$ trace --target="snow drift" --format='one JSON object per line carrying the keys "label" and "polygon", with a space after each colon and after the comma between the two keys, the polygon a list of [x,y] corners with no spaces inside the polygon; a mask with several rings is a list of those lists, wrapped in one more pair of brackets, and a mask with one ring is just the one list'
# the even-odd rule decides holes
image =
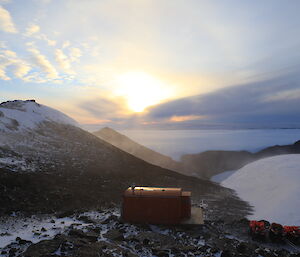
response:
{"label": "snow drift", "polygon": [[242,199],[249,202],[254,208],[254,213],[248,218],[255,219],[265,219],[272,222],[276,222],[285,225],[300,225],[300,169],[300,154],[292,154],[290,155],[284,155],[262,159],[258,161],[249,164],[239,170],[222,182],[223,186],[234,189]]}

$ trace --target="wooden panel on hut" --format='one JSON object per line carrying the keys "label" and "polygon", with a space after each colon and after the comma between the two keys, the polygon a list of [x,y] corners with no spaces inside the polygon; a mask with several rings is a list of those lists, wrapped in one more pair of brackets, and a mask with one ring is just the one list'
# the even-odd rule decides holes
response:
{"label": "wooden panel on hut", "polygon": [[136,188],[129,187],[124,193],[123,197],[122,216],[123,220],[128,222],[135,223],[165,224],[179,224],[184,220],[190,218],[191,214],[191,200],[190,202],[191,192],[183,192],[181,188],[165,188],[143,187],[134,187]]}

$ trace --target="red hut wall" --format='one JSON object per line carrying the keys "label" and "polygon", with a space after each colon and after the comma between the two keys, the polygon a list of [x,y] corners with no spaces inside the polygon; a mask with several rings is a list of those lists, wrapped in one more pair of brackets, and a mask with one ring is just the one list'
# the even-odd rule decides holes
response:
{"label": "red hut wall", "polygon": [[181,209],[182,217],[183,219],[187,219],[191,217],[191,193],[189,192],[183,192],[181,198]]}
{"label": "red hut wall", "polygon": [[124,192],[123,200],[122,217],[125,221],[135,223],[169,224],[176,224],[180,223],[184,219],[190,217],[190,195],[182,195],[181,189],[176,190],[172,189],[158,189],[154,190],[142,191],[135,190],[135,192],[131,192],[129,189]]}

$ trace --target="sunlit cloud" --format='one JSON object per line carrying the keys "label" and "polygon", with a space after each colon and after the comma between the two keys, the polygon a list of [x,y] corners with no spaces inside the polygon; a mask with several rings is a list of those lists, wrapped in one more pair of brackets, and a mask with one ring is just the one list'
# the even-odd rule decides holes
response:
{"label": "sunlit cloud", "polygon": [[65,72],[70,74],[74,74],[75,72],[71,70],[71,63],[69,59],[63,52],[61,49],[55,49],[55,58],[57,62],[60,66]]}
{"label": "sunlit cloud", "polygon": [[40,31],[40,27],[38,25],[34,24],[30,24],[27,28],[25,34],[25,35],[29,37],[36,33]]}
{"label": "sunlit cloud", "polygon": [[5,31],[3,32],[13,33],[17,33],[17,30],[11,16],[9,12],[1,6],[0,7],[0,30]]}
{"label": "sunlit cloud", "polygon": [[4,80],[10,80],[11,78],[7,75],[6,70],[10,67],[12,68],[12,72],[16,77],[21,79],[28,73],[31,68],[29,64],[25,61],[17,57],[17,56],[16,52],[6,49],[2,50],[0,50],[0,77]]}
{"label": "sunlit cloud", "polygon": [[62,46],[62,48],[66,48],[70,46],[70,40],[69,42],[68,40],[64,42]]}
{"label": "sunlit cloud", "polygon": [[148,106],[157,104],[161,102],[171,96],[171,89],[161,81],[150,75],[144,72],[128,72],[118,76],[115,81],[116,85],[115,93],[126,98],[129,109],[135,112],[142,112]]}
{"label": "sunlit cloud", "polygon": [[5,71],[5,67],[4,67],[0,65],[0,79],[5,80],[10,80],[10,77],[7,76]]}
{"label": "sunlit cloud", "polygon": [[[182,0],[150,1],[129,1],[115,0],[105,1],[91,0],[87,3],[81,0],[54,1],[44,0],[20,1],[0,0],[0,77],[1,83],[18,96],[23,93],[51,104],[84,123],[115,124],[141,124],[145,126],[168,124],[174,127],[186,124],[199,124],[210,119],[233,119],[255,114],[251,111],[259,107],[266,112],[270,109],[286,113],[291,106],[286,104],[289,100],[295,105],[299,99],[298,84],[293,88],[266,86],[262,79],[271,79],[277,76],[279,70],[293,66],[298,70],[300,57],[299,42],[300,22],[298,12],[300,5],[297,1],[288,4],[278,1],[262,4],[258,1],[249,3],[243,1],[236,3],[229,1],[224,2],[191,0],[188,5]],[[261,82],[261,88],[248,82]],[[228,89],[233,85],[241,85],[239,89]],[[73,91],[82,90],[79,96]],[[288,81],[282,81],[283,85],[288,85]],[[52,84],[61,84],[54,88]],[[285,103],[280,109],[279,104]]]}
{"label": "sunlit cloud", "polygon": [[18,55],[14,52],[10,50],[3,50],[2,53],[8,58],[16,58],[17,56]]}
{"label": "sunlit cloud", "polygon": [[46,76],[51,79],[53,79],[58,78],[58,74],[55,68],[46,57],[47,56],[42,55],[38,49],[33,48],[29,48],[28,51],[29,52],[31,53],[31,57],[34,64],[47,74]]}
{"label": "sunlit cloud", "polygon": [[37,35],[36,38],[46,41],[49,46],[55,46],[57,42],[54,40],[50,39],[44,34],[39,34],[41,35]]}
{"label": "sunlit cloud", "polygon": [[82,55],[82,53],[80,49],[75,47],[72,47],[70,50],[70,58],[72,62],[76,62],[80,60],[79,59]]}
{"label": "sunlit cloud", "polygon": [[13,74],[18,78],[23,79],[25,75],[27,75],[30,70],[31,70],[31,66],[27,63],[23,61],[20,61],[16,63],[13,68]]}
{"label": "sunlit cloud", "polygon": [[169,120],[171,122],[180,122],[189,121],[202,119],[206,118],[206,116],[200,115],[192,115],[178,116],[174,115],[176,116],[172,116]]}

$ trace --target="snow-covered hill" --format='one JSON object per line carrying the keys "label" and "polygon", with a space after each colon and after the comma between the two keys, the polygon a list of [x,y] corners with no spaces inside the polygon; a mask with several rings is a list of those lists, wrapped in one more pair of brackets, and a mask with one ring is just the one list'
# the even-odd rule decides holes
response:
{"label": "snow-covered hill", "polygon": [[[28,100],[24,101],[20,100],[2,102],[0,105],[0,167],[8,168],[12,171],[31,171],[29,172],[40,170],[39,160],[44,158],[43,162],[51,158],[48,152],[55,152],[50,142],[56,137],[55,133],[47,133],[47,128],[53,126],[65,125],[68,126],[76,126],[77,122],[63,113],[49,107],[36,103],[35,100]],[[49,158],[45,158],[45,152],[48,157]]]}
{"label": "snow-covered hill", "polygon": [[64,114],[56,110],[46,106],[36,103],[35,100],[28,100],[24,101],[18,100],[12,101],[4,102],[0,104],[0,131],[4,132],[17,131],[21,131],[33,129],[38,127],[42,123],[46,121],[60,123],[65,124],[76,125],[76,121]]}
{"label": "snow-covered hill", "polygon": [[254,208],[254,214],[249,217],[252,219],[264,219],[286,225],[300,225],[300,154],[292,154],[266,158],[247,165],[236,172],[224,181],[222,183],[223,186],[234,189],[242,199],[248,201]]}

